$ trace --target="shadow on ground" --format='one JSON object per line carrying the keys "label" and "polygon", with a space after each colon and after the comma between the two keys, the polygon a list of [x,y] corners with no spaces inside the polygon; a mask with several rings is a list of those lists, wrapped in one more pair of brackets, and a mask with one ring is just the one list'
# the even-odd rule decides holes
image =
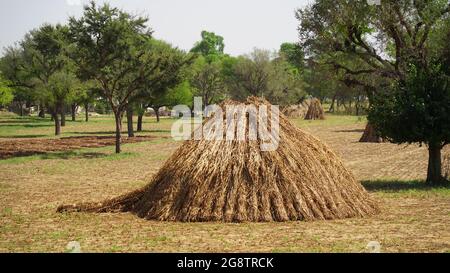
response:
{"label": "shadow on ground", "polygon": [[[93,131],[91,132],[66,132],[67,134],[71,134],[90,135],[115,135],[115,131]],[[169,133],[172,131],[170,130],[166,130],[156,129],[154,130],[149,130],[135,131],[135,134],[144,133]],[[127,131],[123,131],[120,133],[124,134],[127,134]]]}
{"label": "shadow on ground", "polygon": [[445,184],[437,186],[431,186],[425,183],[425,181],[417,180],[410,181],[394,180],[372,180],[368,181],[362,181],[361,183],[365,188],[367,190],[373,192],[398,192],[412,190],[417,190],[426,191],[439,188],[444,189],[450,189],[450,183]]}
{"label": "shadow on ground", "polygon": [[364,129],[349,129],[345,130],[345,129],[343,130],[336,130],[333,132],[342,133],[350,133],[354,132],[363,133],[364,131]]}
{"label": "shadow on ground", "polygon": [[0,138],[10,139],[14,139],[29,138],[36,138],[45,137],[48,135],[40,134],[31,134],[27,135],[21,135],[5,136],[0,136]]}
{"label": "shadow on ground", "polygon": [[40,159],[70,159],[77,158],[90,159],[107,157],[108,155],[109,154],[98,152],[85,152],[69,151],[66,151],[62,152],[58,152],[44,153],[40,155]]}

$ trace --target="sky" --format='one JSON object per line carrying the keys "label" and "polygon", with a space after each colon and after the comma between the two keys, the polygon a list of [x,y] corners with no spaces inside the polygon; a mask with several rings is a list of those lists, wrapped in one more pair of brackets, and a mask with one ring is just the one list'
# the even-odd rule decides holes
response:
{"label": "sky", "polygon": [[[313,0],[108,0],[110,4],[134,14],[145,16],[149,18],[149,25],[154,31],[154,38],[162,39],[182,49],[187,50],[191,49],[194,43],[200,39],[201,30],[211,31],[224,37],[225,47],[225,52],[232,55],[239,55],[249,53],[254,47],[272,50],[278,49],[282,42],[296,42],[298,38],[297,28],[298,22],[295,17],[295,10],[308,4]],[[84,4],[89,0],[0,0],[0,49],[9,46],[22,39],[29,30],[36,28],[45,23],[66,23],[69,16],[79,17],[82,13]],[[99,0],[95,2],[105,2]]]}

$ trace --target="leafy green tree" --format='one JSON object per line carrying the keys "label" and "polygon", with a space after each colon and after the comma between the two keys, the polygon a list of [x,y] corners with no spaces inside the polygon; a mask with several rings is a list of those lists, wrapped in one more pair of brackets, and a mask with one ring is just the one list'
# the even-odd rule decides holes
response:
{"label": "leafy green tree", "polygon": [[267,98],[271,103],[283,106],[289,105],[295,103],[299,103],[302,98],[306,95],[303,81],[299,71],[296,67],[293,67],[291,63],[285,60],[284,57],[281,57],[272,61],[271,66],[271,71],[268,84],[268,91],[266,95]]}
{"label": "leafy green tree", "polygon": [[441,149],[450,142],[450,77],[444,73],[441,64],[433,64],[426,69],[419,65],[411,65],[408,73],[405,79],[394,84],[394,85],[379,92],[375,95],[369,112],[368,120],[375,125],[381,136],[386,138],[395,143],[423,143],[428,146],[429,156],[427,176],[427,182],[430,184],[439,184],[446,180],[442,177],[441,164]]}
{"label": "leafy green tree", "polygon": [[206,106],[215,103],[219,101],[225,96],[226,88],[222,71],[222,63],[219,59],[213,62],[208,62],[205,57],[199,56],[196,60],[192,66],[191,77],[190,83],[193,88],[195,97],[196,96],[202,97],[203,103]]}
{"label": "leafy green tree", "polygon": [[62,113],[65,102],[72,100],[76,96],[81,84],[77,78],[74,74],[67,70],[63,70],[54,73],[49,77],[47,82],[43,83],[41,82],[37,82],[35,87],[39,94],[41,99],[45,101],[50,109],[52,109],[52,116],[54,120],[55,126],[55,135],[60,135],[61,131],[61,123],[59,119],[58,113]]}
{"label": "leafy green tree", "polygon": [[303,50],[300,44],[298,43],[289,43],[287,42],[280,45],[279,55],[283,57],[286,61],[294,67],[301,73],[305,65],[304,62],[305,57],[304,54]]}
{"label": "leafy green tree", "polygon": [[441,26],[444,26],[450,12],[449,0],[422,1],[400,0],[383,0],[380,5],[369,5],[367,1],[351,0],[318,0],[312,4],[297,11],[296,16],[300,23],[299,27],[300,43],[306,55],[319,61],[325,65],[331,65],[339,72],[340,80],[350,87],[363,87],[370,102],[374,92],[380,89],[406,77],[408,66],[411,60],[429,62],[435,53],[443,50],[437,49],[434,37],[442,35]]}
{"label": "leafy green tree", "polygon": [[234,65],[228,81],[231,82],[229,89],[232,97],[239,100],[244,99],[249,96],[258,96],[267,98],[272,103],[285,105],[298,102],[305,94],[303,83],[298,70],[285,60],[284,56],[280,57],[266,50],[256,49],[248,55],[239,57]]}
{"label": "leafy green tree", "polygon": [[192,103],[193,96],[189,82],[185,81],[176,86],[172,88],[167,89],[165,93],[161,95],[156,96],[147,101],[147,107],[151,108],[154,110],[156,117],[158,123],[160,120],[160,116],[159,111],[162,106],[171,107],[181,104],[186,105],[191,105]]}
{"label": "leafy green tree", "polygon": [[147,18],[134,16],[116,8],[112,8],[107,4],[98,7],[93,0],[89,5],[84,7],[84,15],[80,18],[71,17],[69,21],[70,32],[73,44],[75,50],[71,56],[77,64],[79,77],[83,80],[91,80],[96,81],[103,97],[107,100],[111,107],[115,117],[116,129],[116,153],[120,153],[121,149],[120,145],[121,141],[122,117],[128,106],[129,99],[139,91],[148,79],[159,67],[159,56],[155,55],[154,49],[151,43],[151,30],[146,26]]}
{"label": "leafy green tree", "polygon": [[159,114],[159,109],[164,106],[168,106],[166,98],[167,93],[171,89],[178,85],[186,79],[186,74],[189,66],[193,60],[193,56],[182,51],[161,40],[152,39],[151,42],[156,56],[160,56],[159,61],[159,68],[149,75],[147,77],[144,83],[136,94],[130,99],[133,101],[134,105],[133,109],[128,108],[128,134],[133,135],[133,129],[130,111],[137,110],[138,114],[138,120],[137,127],[138,131],[142,131],[142,124],[144,113],[147,108],[151,108],[155,110],[156,117],[158,122],[160,121]]}
{"label": "leafy green tree", "polygon": [[[6,77],[10,82],[15,94],[15,98],[20,104],[22,112],[24,101],[29,102],[35,100],[40,101],[40,106],[52,104],[52,102],[47,101],[51,96],[44,92],[56,89],[47,88],[52,77],[67,67],[70,63],[66,55],[67,37],[68,29],[61,25],[52,25],[46,24],[37,29],[30,31],[20,43],[20,47],[12,47],[8,48],[5,55],[2,59],[0,67]],[[49,108],[53,116],[59,114],[63,114],[62,107],[58,107],[58,113],[56,108]],[[64,105],[65,101],[61,97],[59,101]],[[60,132],[60,130],[55,130],[55,132]]]}
{"label": "leafy green tree", "polygon": [[238,60],[234,66],[232,77],[233,87],[231,88],[232,96],[238,99],[244,99],[249,96],[263,96],[268,93],[268,83],[271,71],[271,63],[272,55],[270,51],[258,49],[254,49],[249,55],[238,57]]}
{"label": "leafy green tree", "polygon": [[192,88],[188,81],[186,80],[185,80],[173,88],[169,89],[165,97],[166,97],[167,104],[166,105],[170,107],[173,107],[177,105],[186,105],[191,106],[193,101],[193,97]]}
{"label": "leafy green tree", "polygon": [[[30,31],[25,37],[21,44],[23,51],[23,57],[24,63],[22,68],[33,83],[35,92],[34,97],[48,107],[53,117],[58,114],[64,117],[63,108],[66,102],[61,97],[60,107],[56,108],[52,107],[52,103],[45,100],[50,97],[39,92],[47,89],[45,86],[49,84],[50,78],[55,74],[60,72],[70,64],[70,60],[66,57],[67,36],[68,30],[66,26],[45,24],[40,28]],[[39,84],[40,88],[36,88]]]}
{"label": "leafy green tree", "polygon": [[[32,105],[35,100],[36,102],[36,93],[34,90],[33,80],[35,75],[38,74],[39,70],[31,71],[32,66],[25,61],[25,56],[29,56],[30,54],[25,54],[24,49],[19,43],[18,45],[7,47],[3,56],[0,61],[0,69],[5,79],[7,79],[10,87],[14,89],[14,103],[18,105],[20,109],[20,115],[23,116],[25,104]],[[44,102],[39,102],[40,110],[40,117],[44,116],[45,106]]]}
{"label": "leafy green tree", "polygon": [[191,50],[191,52],[200,54],[206,58],[208,62],[212,62],[221,57],[224,53],[224,38],[221,36],[215,34],[214,32],[202,31],[201,36],[202,40],[196,43]]}

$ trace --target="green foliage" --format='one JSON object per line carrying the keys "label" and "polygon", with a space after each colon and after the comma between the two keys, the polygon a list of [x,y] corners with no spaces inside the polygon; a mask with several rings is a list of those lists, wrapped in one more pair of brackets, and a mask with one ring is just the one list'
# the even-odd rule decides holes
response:
{"label": "green foliage", "polygon": [[388,1],[382,1],[382,5],[368,5],[367,1],[350,0],[346,1],[318,0],[311,5],[297,11],[296,15],[299,22],[300,43],[306,54],[322,65],[329,65],[338,72],[338,79],[344,82],[348,87],[363,86],[370,100],[372,92],[376,91],[380,86],[384,86],[404,77],[407,72],[410,60],[416,62],[420,60],[428,62],[444,49],[448,47],[448,43],[440,42],[438,37],[442,35],[442,30],[447,23],[450,10],[450,5],[447,0],[427,1],[412,1],[408,0]]}
{"label": "green foliage", "polygon": [[295,43],[284,43],[282,44],[281,44],[279,52],[280,56],[284,58],[287,62],[300,71],[301,71],[305,64],[304,63],[304,54],[303,50],[300,45],[301,44]]}
{"label": "green foliage", "polygon": [[207,58],[207,61],[210,62],[217,60],[220,56],[224,54],[224,38],[221,36],[215,34],[214,32],[202,31],[201,34],[202,40],[196,43],[190,51],[194,53],[198,53]]}
{"label": "green foliage", "polygon": [[429,69],[425,69],[420,66],[411,65],[408,73],[406,79],[375,95],[372,106],[370,107],[368,119],[375,125],[381,135],[396,143],[412,143],[416,142],[442,146],[450,142],[450,80],[448,76],[443,73],[441,65],[437,64],[433,64]]}
{"label": "green foliage", "polygon": [[230,95],[235,99],[241,100],[249,96],[262,96],[269,100],[271,103],[283,105],[296,103],[305,95],[304,90],[303,82],[299,74],[297,69],[290,64],[283,58],[275,58],[274,54],[266,50],[256,49],[248,55],[239,57],[232,65],[233,69],[227,71],[228,77],[227,81],[229,85]]}
{"label": "green foliage", "polygon": [[50,76],[48,80],[45,84],[41,83],[36,83],[35,88],[39,94],[39,98],[46,102],[49,107],[55,108],[61,106],[63,102],[68,102],[74,100],[79,94],[79,92],[82,92],[82,86],[80,82],[74,74],[67,71],[60,71],[56,72]]}
{"label": "green foliage", "polygon": [[107,4],[98,7],[93,0],[90,5],[85,6],[83,16],[78,19],[72,17],[69,22],[70,34],[74,49],[71,53],[71,57],[75,60],[78,65],[77,75],[84,80],[93,80],[97,82],[102,94],[108,101],[116,114],[123,112],[129,99],[142,85],[146,78],[158,68],[158,62],[150,42],[151,36],[151,30],[146,27],[147,18],[133,16],[116,8],[112,8]]}
{"label": "green foliage", "polygon": [[222,63],[219,59],[213,62],[208,62],[206,58],[202,56],[199,56],[192,65],[191,70],[191,78],[190,82],[192,87],[193,87],[194,95],[202,97],[204,105],[208,105],[219,102],[223,98],[225,94],[226,88],[224,81],[222,70]]}
{"label": "green foliage", "polygon": [[183,82],[176,86],[176,87],[169,89],[165,97],[166,97],[167,103],[166,105],[171,107],[177,105],[181,104],[182,105],[192,105],[193,96],[192,92],[192,88],[189,83],[188,81],[183,81]]}
{"label": "green foliage", "polygon": [[268,92],[266,95],[267,98],[271,103],[284,106],[286,105],[298,103],[306,94],[304,90],[304,83],[301,77],[297,68],[292,66],[291,64],[283,59],[277,59],[272,61],[271,66],[271,72],[269,76],[268,88]]}
{"label": "green foliage", "polygon": [[0,106],[5,106],[9,104],[13,99],[14,97],[12,89],[8,86],[11,84],[7,81],[3,79],[2,74],[0,74]]}
{"label": "green foliage", "polygon": [[188,66],[192,60],[192,56],[188,56],[182,51],[163,41],[152,39],[151,43],[155,56],[159,56],[158,59],[159,64],[158,69],[155,70],[145,78],[145,81],[131,101],[143,104],[138,111],[142,112],[143,109],[147,107],[152,107],[171,106],[175,102],[167,97],[169,92],[180,85],[187,78],[188,70]]}

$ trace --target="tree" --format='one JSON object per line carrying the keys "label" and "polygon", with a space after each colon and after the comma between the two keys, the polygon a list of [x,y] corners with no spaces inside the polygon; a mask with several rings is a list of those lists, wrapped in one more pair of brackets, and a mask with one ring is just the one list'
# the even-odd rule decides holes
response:
{"label": "tree", "polygon": [[221,36],[215,34],[214,32],[202,31],[201,33],[202,41],[197,42],[191,50],[191,52],[199,54],[207,58],[207,61],[210,62],[217,60],[220,56],[224,54],[224,38]]}
{"label": "tree", "polygon": [[304,60],[305,56],[302,48],[300,44],[298,43],[289,43],[287,42],[280,45],[279,55],[283,57],[287,62],[297,69],[301,73],[305,65]]}
{"label": "tree", "polygon": [[284,55],[281,55],[280,57],[273,60],[271,64],[271,72],[269,77],[268,86],[268,92],[266,93],[266,97],[271,103],[276,104],[282,106],[286,106],[292,104],[299,103],[306,95],[304,87],[304,83],[300,74],[299,70],[286,60]]}
{"label": "tree", "polygon": [[221,61],[217,60],[213,62],[207,62],[205,57],[199,56],[196,60],[192,66],[191,79],[190,83],[194,90],[194,95],[202,97],[203,102],[205,106],[215,103],[222,99],[225,93],[225,86],[222,71],[222,66]]}
{"label": "tree", "polygon": [[445,180],[442,175],[441,166],[441,149],[450,142],[450,77],[444,73],[443,68],[441,64],[432,64],[426,70],[420,65],[412,64],[404,80],[395,83],[394,85],[375,95],[368,116],[369,121],[375,125],[381,136],[386,138],[395,143],[423,143],[428,146],[429,156],[427,176],[427,182],[432,185],[441,183]]}
{"label": "tree", "polygon": [[239,57],[234,65],[229,77],[228,82],[230,82],[230,93],[235,99],[242,100],[249,96],[258,96],[267,98],[271,103],[285,105],[298,102],[304,95],[303,82],[299,73],[298,69],[294,67],[286,61],[285,56],[281,56],[274,54],[266,50],[256,49],[248,55]]}
{"label": "tree", "polygon": [[450,5],[447,0],[424,1],[398,0],[383,0],[380,5],[369,5],[367,1],[347,0],[318,0],[313,4],[297,11],[296,16],[300,23],[299,30],[301,46],[309,57],[317,59],[323,64],[330,65],[342,73],[340,80],[350,87],[362,86],[367,94],[370,103],[374,92],[397,81],[405,78],[410,60],[421,60],[427,63],[435,50],[432,39],[441,32],[441,27],[447,19],[450,11]]}
{"label": "tree", "polygon": [[8,105],[12,101],[14,97],[12,89],[10,87],[9,88],[10,84],[7,80],[3,79],[2,74],[0,74],[0,107]]}
{"label": "tree", "polygon": [[160,120],[159,109],[164,106],[168,107],[172,107],[180,104],[187,105],[191,105],[193,97],[190,85],[188,81],[184,81],[173,88],[167,89],[165,93],[154,97],[149,99],[146,106],[153,109],[155,113],[157,121],[158,123]]}
{"label": "tree", "polygon": [[[53,117],[59,114],[63,120],[64,114],[63,108],[66,102],[60,93],[58,108],[57,106],[46,100],[51,97],[39,92],[45,91],[50,82],[50,78],[55,74],[59,73],[70,65],[70,60],[66,57],[67,35],[68,28],[59,24],[55,25],[46,24],[41,27],[29,32],[21,43],[23,50],[23,55],[24,63],[22,68],[34,84],[35,97],[45,105],[49,107]],[[49,88],[49,90],[57,90],[55,89]],[[40,88],[35,87],[40,86]]]}
{"label": "tree", "polygon": [[[187,54],[179,49],[173,47],[169,44],[160,40],[152,39],[151,43],[156,56],[159,56],[159,68],[153,73],[148,75],[145,79],[144,83],[136,94],[131,99],[134,103],[134,107],[138,112],[138,131],[142,131],[142,122],[145,111],[148,107],[154,109],[158,123],[159,121],[159,109],[163,106],[168,106],[167,101],[165,97],[168,91],[176,86],[186,79],[187,70],[193,59],[192,55]],[[133,130],[132,121],[128,118],[128,132],[130,136]]]}
{"label": "tree", "polygon": [[268,82],[271,71],[271,61],[272,55],[270,51],[258,49],[254,49],[249,55],[239,57],[237,62],[234,66],[232,77],[232,81],[234,85],[232,88],[232,96],[238,99],[244,99],[249,96],[264,96],[264,94],[268,92]]}
{"label": "tree", "polygon": [[157,70],[159,66],[158,56],[154,54],[153,46],[150,42],[152,32],[146,25],[148,19],[128,14],[123,11],[105,4],[98,7],[93,0],[89,5],[84,7],[84,15],[78,19],[71,17],[69,21],[70,31],[75,50],[71,56],[78,65],[78,76],[83,80],[92,80],[97,82],[102,95],[109,103],[115,116],[116,130],[116,153],[120,153],[122,115],[128,106],[129,100],[142,86],[149,76]]}
{"label": "tree", "polygon": [[14,47],[12,46],[5,49],[5,54],[0,60],[0,70],[4,78],[7,82],[8,87],[12,88],[14,95],[14,100],[13,102],[19,106],[20,115],[23,116],[24,112],[23,106],[30,103],[35,100],[32,90],[33,86],[31,82],[31,78],[29,74],[25,71],[24,67],[23,48],[16,46]]}
{"label": "tree", "polygon": [[71,100],[76,94],[80,87],[80,82],[73,73],[67,70],[62,70],[51,75],[46,83],[37,83],[35,88],[39,92],[40,96],[47,104],[49,108],[52,112],[52,116],[55,124],[55,135],[60,135],[61,131],[61,123],[58,116],[58,113],[62,113],[64,104],[67,101]]}
{"label": "tree", "polygon": [[[19,102],[22,115],[23,109],[24,101],[29,102],[36,100],[40,101],[41,106],[53,107],[51,110],[53,117],[59,114],[64,115],[63,109],[65,102],[65,98],[58,94],[58,105],[56,105],[47,92],[55,91],[55,88],[50,88],[50,79],[55,75],[70,66],[70,60],[66,57],[67,36],[68,30],[65,26],[45,24],[39,28],[30,31],[20,43],[20,47],[11,47],[7,49],[6,54],[2,59],[1,68],[4,73],[11,83],[10,85],[15,91],[16,100]],[[55,133],[60,134],[59,123],[57,128],[55,127]]]}

